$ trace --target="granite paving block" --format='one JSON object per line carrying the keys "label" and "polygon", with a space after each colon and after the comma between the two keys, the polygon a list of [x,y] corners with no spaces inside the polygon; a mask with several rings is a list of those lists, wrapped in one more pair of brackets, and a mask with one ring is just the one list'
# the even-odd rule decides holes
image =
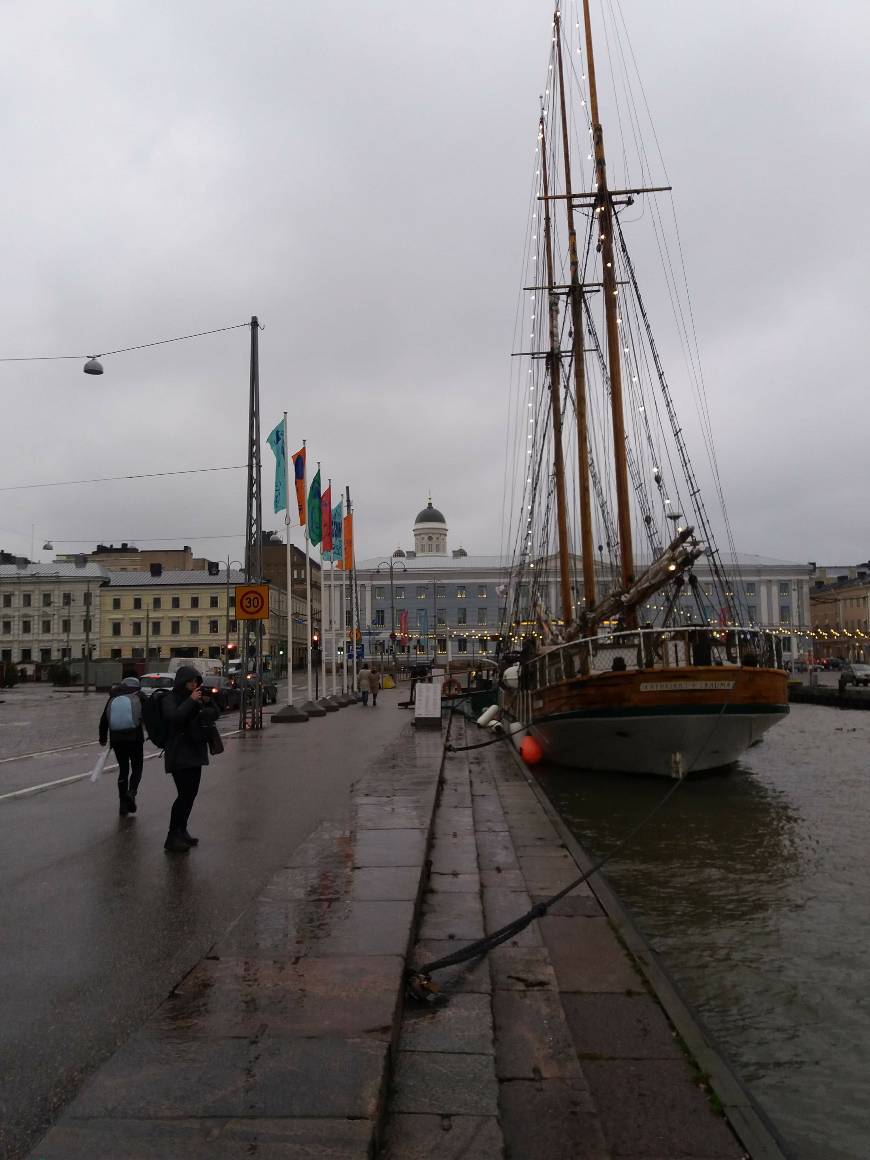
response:
{"label": "granite paving block", "polygon": [[[557,850],[547,853],[530,850],[526,850],[519,854],[519,863],[527,882],[528,891],[532,895],[550,895],[564,888],[580,876],[581,872],[574,861],[566,851]],[[582,891],[584,884],[577,888]]]}
{"label": "granite paving block", "polygon": [[406,955],[414,916],[414,902],[405,900],[378,901],[350,900],[339,903],[331,919],[329,930],[322,933],[318,939],[316,953],[320,955],[342,954],[363,955]]}
{"label": "granite paving block", "polygon": [[420,887],[421,870],[416,867],[359,867],[354,869],[350,883],[350,896],[355,899],[372,901],[407,900],[416,901]]}
{"label": "granite paving block", "polygon": [[430,858],[432,871],[438,873],[476,873],[478,869],[478,854],[474,834],[470,833],[455,838],[449,837],[436,838],[431,847]]}
{"label": "granite paving block", "polygon": [[492,1054],[494,1050],[492,1009],[489,996],[485,994],[458,994],[440,998],[428,1006],[410,1005],[406,1007],[400,1042],[400,1050],[431,1052],[435,1051],[463,1053]]}
{"label": "granite paving block", "polygon": [[562,1003],[575,1046],[581,1057],[650,1059],[682,1058],[679,1046],[663,1012],[656,1002],[647,995],[626,996],[621,994],[590,994],[564,993]]}
{"label": "granite paving block", "polygon": [[643,986],[624,949],[619,943],[605,918],[568,918],[547,916],[539,921],[539,927],[556,973],[560,991],[603,992],[643,992]]}
{"label": "granite paving block", "polygon": [[[572,917],[604,917],[604,911],[587,885],[583,884],[569,894],[550,906],[547,912],[547,916]],[[546,902],[549,896],[543,895],[533,895],[533,903]]]}
{"label": "granite paving block", "polygon": [[354,845],[353,856],[353,866],[358,867],[421,866],[425,856],[426,832],[422,829],[408,829],[376,830],[365,830],[358,832]]}
{"label": "granite paving block", "polygon": [[375,804],[368,804],[362,803],[355,808],[355,823],[358,829],[410,829],[422,827],[428,824],[428,818],[423,818],[423,813],[420,809],[406,806],[400,808]]}
{"label": "granite paving block", "polygon": [[498,867],[493,869],[481,869],[480,874],[480,882],[483,887],[496,887],[513,891],[526,891],[526,881],[520,869],[502,869]]}
{"label": "granite paving block", "polygon": [[[500,1084],[499,1096],[502,1128],[507,1145],[506,1154],[508,1160],[611,1160],[594,1104],[584,1083],[579,1080],[548,1079],[539,1081],[511,1081]],[[646,1160],[673,1160],[673,1158],[644,1153]]]}
{"label": "granite paving block", "polygon": [[582,1065],[598,1108],[606,1140],[616,1157],[666,1157],[670,1160],[736,1160],[743,1155],[722,1118],[713,1112],[704,1093],[690,1081],[687,1063],[681,1060],[658,1060],[654,1066],[645,1061],[589,1061]]}
{"label": "granite paving block", "polygon": [[423,940],[441,940],[450,939],[473,940],[484,936],[484,923],[482,906],[479,894],[473,893],[429,893],[424,898],[419,937]]}
{"label": "granite paving block", "polygon": [[390,1037],[401,987],[404,960],[398,956],[352,956],[329,958],[308,958],[287,962],[234,959],[205,959],[188,975],[140,1034],[148,1037],[201,1038],[304,1036]]}
{"label": "granite paving block", "polygon": [[557,991],[556,977],[545,948],[541,947],[523,948],[500,946],[489,952],[490,966],[494,990],[544,990]]}
{"label": "granite paving block", "polygon": [[449,805],[439,806],[435,817],[434,834],[436,838],[446,835],[454,835],[471,833],[474,829],[474,823],[471,807],[457,807]]}
{"label": "granite paving block", "polygon": [[341,897],[346,891],[351,878],[352,865],[348,862],[340,866],[332,865],[324,869],[313,867],[300,867],[282,870],[274,875],[269,881],[260,897],[267,900],[286,900],[327,899]]}
{"label": "granite paving block", "polygon": [[330,823],[323,823],[311,836],[296,849],[287,864],[289,867],[324,866],[331,865],[338,869],[349,861],[351,856],[353,835],[349,827]]}
{"label": "granite paving block", "polygon": [[559,848],[561,844],[555,831],[547,819],[539,819],[534,821],[524,820],[521,824],[508,817],[508,827],[516,850],[521,854],[528,848],[535,851]]}
{"label": "granite paving block", "polygon": [[542,990],[497,990],[493,997],[497,1050],[497,1072],[499,1079],[574,1078],[580,1075],[580,1067],[557,992]]}
{"label": "granite paving block", "polygon": [[[440,969],[433,974],[433,981],[445,994],[466,993],[490,993],[492,989],[488,956],[478,956],[460,964]],[[466,940],[446,941],[420,941],[415,948],[411,957],[411,964],[419,968],[430,962],[454,953],[467,944]]]}
{"label": "granite paving block", "polygon": [[[523,891],[512,891],[498,887],[486,887],[483,891],[483,899],[486,933],[491,934],[527,913],[532,905],[530,897]],[[504,945],[516,947],[533,947],[541,945],[541,938],[535,919],[527,927],[516,934]]]}
{"label": "granite paving block", "polygon": [[496,1115],[498,1108],[498,1089],[492,1065],[492,1056],[441,1052],[399,1051],[394,1077],[391,1107],[397,1113],[423,1113],[443,1115]]}
{"label": "granite paving block", "polygon": [[255,1156],[259,1160],[368,1160],[373,1127],[369,1119],[325,1118],[303,1119],[204,1119],[142,1120],[111,1119],[81,1120],[65,1119],[46,1136],[32,1153],[32,1160],[168,1160],[179,1156],[187,1160],[236,1160],[244,1156]]}
{"label": "granite paving block", "polygon": [[493,1116],[445,1116],[414,1114],[403,1114],[390,1117],[387,1127],[384,1146],[379,1160],[503,1160],[503,1142],[497,1119]]}
{"label": "granite paving block", "polygon": [[442,873],[434,872],[429,875],[428,890],[437,893],[472,893],[479,894],[480,886],[479,875],[472,873],[463,874],[455,873]]}
{"label": "granite paving block", "polygon": [[219,956],[244,954],[250,957],[269,957],[289,959],[310,953],[319,936],[330,927],[333,909],[341,905],[341,900],[334,898],[299,900],[281,900],[265,897],[255,901],[217,944],[214,952]]}
{"label": "granite paving block", "polygon": [[519,868],[512,839],[508,832],[482,832],[477,835],[478,854],[480,869],[494,869],[498,867],[504,870],[515,869]]}

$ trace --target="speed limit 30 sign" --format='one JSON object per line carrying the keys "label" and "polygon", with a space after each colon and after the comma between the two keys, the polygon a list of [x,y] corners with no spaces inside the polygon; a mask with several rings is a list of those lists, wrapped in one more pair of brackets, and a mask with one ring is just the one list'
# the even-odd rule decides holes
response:
{"label": "speed limit 30 sign", "polygon": [[243,620],[263,620],[269,618],[269,585],[242,585],[235,587],[235,609],[236,619]]}

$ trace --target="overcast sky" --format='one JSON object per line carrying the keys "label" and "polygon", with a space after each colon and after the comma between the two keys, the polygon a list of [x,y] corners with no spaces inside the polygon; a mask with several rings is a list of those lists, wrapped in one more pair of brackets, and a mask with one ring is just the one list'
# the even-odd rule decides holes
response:
{"label": "overcast sky", "polygon": [[[336,484],[351,484],[356,503],[358,557],[410,545],[410,524],[430,492],[449,520],[451,547],[498,551],[509,367],[538,105],[549,47],[550,6],[541,0],[443,0],[430,6],[374,0],[361,4],[152,0],[144,4],[46,0],[38,5],[4,2],[0,70],[0,131],[7,175],[0,191],[3,237],[1,356],[90,353],[260,318],[263,437],[287,408],[291,445],[307,444]],[[739,549],[788,559],[843,563],[870,557],[865,350],[870,297],[867,275],[870,165],[866,62],[870,9],[863,0],[829,3],[621,0],[677,204],[723,479]],[[103,378],[84,377],[78,362],[0,363],[3,434],[0,485],[244,463],[247,454],[248,334],[236,332],[107,359]],[[97,540],[186,543],[210,557],[242,554],[245,472],[238,472],[0,493],[0,546],[27,554],[49,537],[58,551],[86,550]],[[272,463],[264,456],[265,528],[281,526],[270,510]]]}

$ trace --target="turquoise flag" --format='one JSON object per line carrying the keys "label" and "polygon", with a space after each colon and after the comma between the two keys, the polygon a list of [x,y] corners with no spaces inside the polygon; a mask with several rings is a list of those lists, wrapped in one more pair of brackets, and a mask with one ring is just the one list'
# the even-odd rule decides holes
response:
{"label": "turquoise flag", "polygon": [[307,523],[309,540],[311,544],[316,545],[321,542],[322,534],[321,493],[321,480],[319,469],[313,479],[308,496]]}
{"label": "turquoise flag", "polygon": [[331,515],[332,539],[333,547],[331,551],[322,552],[322,558],[327,561],[331,560],[339,563],[343,561],[343,501],[340,502],[332,508]]}
{"label": "turquoise flag", "polygon": [[287,509],[286,447],[285,419],[282,419],[269,435],[267,441],[275,456],[276,460],[274,495],[274,509],[276,513]]}

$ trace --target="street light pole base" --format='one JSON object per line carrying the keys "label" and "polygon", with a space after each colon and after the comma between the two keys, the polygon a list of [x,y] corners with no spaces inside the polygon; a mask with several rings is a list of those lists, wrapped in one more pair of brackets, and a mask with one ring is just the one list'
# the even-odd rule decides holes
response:
{"label": "street light pole base", "polygon": [[325,697],[316,703],[327,713],[339,712],[339,706],[330,699],[332,698]]}
{"label": "street light pole base", "polygon": [[294,705],[288,705],[271,715],[271,721],[274,723],[299,723],[308,721],[309,715]]}

